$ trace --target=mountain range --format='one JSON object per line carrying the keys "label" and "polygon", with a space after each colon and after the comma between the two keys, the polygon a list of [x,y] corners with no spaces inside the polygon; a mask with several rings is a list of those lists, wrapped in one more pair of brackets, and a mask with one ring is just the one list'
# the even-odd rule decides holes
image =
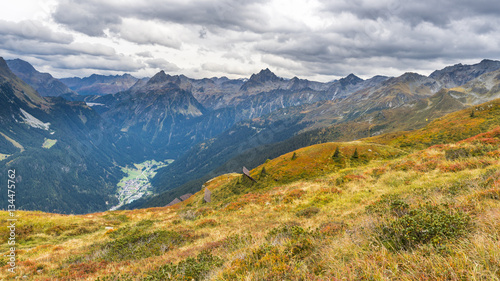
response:
{"label": "mountain range", "polygon": [[[1,243],[0,248],[5,254],[0,257],[3,269],[0,273],[1,279],[58,280],[162,280],[454,280],[497,280],[500,276],[499,236],[500,174],[500,98],[444,115],[415,130],[386,133],[349,142],[339,141],[308,145],[303,141],[300,148],[267,159],[254,168],[221,175],[204,182],[201,190],[175,198],[164,207],[111,211],[80,215],[64,215],[35,211],[17,211],[16,232],[16,271],[8,272],[13,250],[8,243]],[[428,100],[440,105],[448,101],[434,96],[452,92],[468,93],[470,86],[486,80],[487,90],[498,74],[486,73],[458,88],[440,90]],[[327,128],[307,131],[309,137],[321,138],[334,131]],[[16,184],[16,191],[24,187],[25,170],[17,169],[16,177],[23,175],[23,179]],[[12,218],[9,211],[0,211],[0,219],[7,221]],[[0,232],[1,237],[9,237],[12,228],[3,227]],[[137,165],[143,176],[147,171],[147,166]],[[336,132],[343,132],[358,123],[353,123]],[[12,76],[11,85],[18,84]],[[292,138],[303,138],[304,133]]]}
{"label": "mountain range", "polygon": [[136,78],[129,74],[118,75],[112,76],[107,76],[94,74],[90,76],[83,78],[76,77],[68,78],[63,78],[59,80],[66,85],[71,89],[81,95],[101,95],[112,94],[123,91],[127,90],[141,79]]}
{"label": "mountain range", "polygon": [[377,76],[365,80],[351,74],[344,78],[326,83],[296,78],[286,79],[277,76],[267,68],[246,79],[210,78],[194,79],[181,75],[169,75],[162,71],[148,79],[138,79],[129,75],[105,76],[94,75],[84,78],[55,79],[49,74],[41,74],[26,62],[15,60],[4,62],[0,65],[2,120],[0,151],[2,170],[14,165],[24,172],[22,179],[26,187],[19,208],[66,213],[85,213],[106,210],[117,203],[117,184],[124,175],[123,168],[152,159],[162,161],[173,158],[173,163],[158,170],[151,182],[152,197],[145,195],[124,207],[131,208],[165,205],[183,194],[198,192],[205,181],[222,174],[240,171],[243,166],[253,168],[272,158],[305,146],[333,141],[351,141],[356,139],[421,128],[446,114],[498,98],[500,61],[484,60],[474,65],[454,65],[425,76],[415,73],[406,73],[398,77]]}

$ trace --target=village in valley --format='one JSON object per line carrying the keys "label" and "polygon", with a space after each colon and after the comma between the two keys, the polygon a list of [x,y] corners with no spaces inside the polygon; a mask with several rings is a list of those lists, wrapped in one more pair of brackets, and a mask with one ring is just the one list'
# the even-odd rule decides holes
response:
{"label": "village in valley", "polygon": [[116,210],[124,205],[132,202],[146,195],[152,194],[150,180],[155,176],[158,169],[165,167],[172,163],[175,160],[168,159],[163,162],[154,160],[149,160],[139,164],[135,164],[131,167],[122,167],[122,171],[127,175],[118,183],[118,194],[119,204],[109,209],[111,210]]}

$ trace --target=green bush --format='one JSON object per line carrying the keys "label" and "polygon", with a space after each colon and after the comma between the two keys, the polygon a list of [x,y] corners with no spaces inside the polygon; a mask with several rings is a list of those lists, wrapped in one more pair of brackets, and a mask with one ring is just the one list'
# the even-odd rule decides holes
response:
{"label": "green bush", "polygon": [[461,158],[466,158],[471,156],[470,152],[465,148],[460,147],[458,148],[453,148],[445,150],[445,158],[448,160],[455,160]]}
{"label": "green bush", "polygon": [[277,227],[274,228],[269,231],[266,237],[267,240],[279,239],[284,238],[296,239],[300,237],[306,236],[309,234],[306,230],[299,226],[294,224],[284,224],[284,225]]}
{"label": "green bush", "polygon": [[405,202],[404,201],[399,199],[396,199],[392,201],[391,200],[389,209],[390,207],[391,214],[396,215],[394,216],[400,217],[408,213],[409,209],[409,205]]}
{"label": "green bush", "polygon": [[289,255],[289,256],[297,258],[302,259],[308,256],[312,253],[314,249],[314,245],[310,238],[308,237],[300,237],[302,238],[292,240],[288,243],[287,244],[284,253]]}
{"label": "green bush", "polygon": [[470,228],[471,224],[471,220],[469,216],[461,211],[453,212],[444,206],[440,207],[434,206],[427,206],[409,211],[407,214],[394,220],[387,225],[382,226],[379,239],[386,248],[393,250],[409,250],[418,245],[429,243],[433,245],[438,246],[447,240],[457,238],[465,235]]}
{"label": "green bush", "polygon": [[373,214],[382,215],[387,213],[398,214],[398,208],[401,209],[408,208],[408,206],[398,195],[392,194],[386,194],[382,195],[380,199],[374,202],[366,207],[366,212],[369,214]]}

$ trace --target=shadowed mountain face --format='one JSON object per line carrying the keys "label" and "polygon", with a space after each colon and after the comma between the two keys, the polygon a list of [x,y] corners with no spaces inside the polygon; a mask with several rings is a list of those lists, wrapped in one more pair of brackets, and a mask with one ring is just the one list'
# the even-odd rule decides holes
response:
{"label": "shadowed mountain face", "polygon": [[[0,154],[4,157],[0,163],[0,174],[3,178],[8,169],[14,168],[19,176],[16,203],[17,208],[50,212],[71,213],[84,213],[100,211],[108,209],[108,204],[116,203],[115,191],[117,182],[123,173],[115,166],[131,162],[126,154],[121,155],[113,145],[114,140],[105,128],[105,122],[99,114],[81,102],[70,102],[58,97],[42,97],[32,88],[12,73],[3,59],[0,58]],[[6,194],[2,194],[0,208],[6,208],[7,201]]]}
{"label": "shadowed mountain face", "polygon": [[37,71],[32,65],[25,61],[18,59],[8,60],[6,62],[8,66],[13,73],[20,78],[26,83],[36,90],[40,95],[45,96],[53,96],[72,95],[76,95],[77,93],[73,91],[60,81],[54,78],[48,73],[42,73]]}
{"label": "shadowed mountain face", "polygon": [[115,94],[92,99],[95,108],[99,110],[104,118],[110,122],[120,131],[133,138],[140,139],[143,146],[139,151],[125,143],[122,149],[140,159],[154,158],[159,159],[176,158],[196,143],[206,139],[214,137],[234,124],[235,113],[234,109],[228,109],[216,111],[210,111],[206,109],[197,101],[189,90],[183,89],[179,86],[182,82],[180,76],[170,76],[161,71],[154,76],[145,83],[138,83],[126,91]]}

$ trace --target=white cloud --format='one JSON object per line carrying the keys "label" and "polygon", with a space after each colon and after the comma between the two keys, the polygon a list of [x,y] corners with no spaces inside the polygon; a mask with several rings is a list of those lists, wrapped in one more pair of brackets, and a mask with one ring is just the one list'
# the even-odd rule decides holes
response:
{"label": "white cloud", "polygon": [[175,38],[177,31],[168,28],[170,27],[155,21],[146,21],[134,19],[124,19],[121,25],[111,30],[114,34],[116,36],[127,41],[143,45],[160,45],[171,48],[179,49],[181,46],[181,42]]}

